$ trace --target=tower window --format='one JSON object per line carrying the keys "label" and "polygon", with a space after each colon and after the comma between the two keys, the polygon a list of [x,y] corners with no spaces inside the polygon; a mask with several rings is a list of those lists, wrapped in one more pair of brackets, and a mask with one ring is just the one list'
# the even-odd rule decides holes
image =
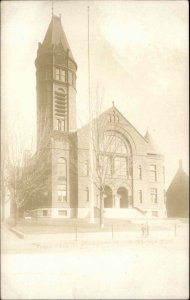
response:
{"label": "tower window", "polygon": [[55,128],[59,131],[65,131],[65,120],[57,119],[57,128]]}
{"label": "tower window", "polygon": [[55,79],[61,81],[65,82],[66,78],[66,74],[65,70],[58,68],[56,68],[55,71]]}
{"label": "tower window", "polygon": [[60,69],[56,68],[56,80],[59,80]]}
{"label": "tower window", "polygon": [[64,70],[60,69],[60,80],[65,82],[65,81],[66,77],[65,79],[66,75],[66,74]]}

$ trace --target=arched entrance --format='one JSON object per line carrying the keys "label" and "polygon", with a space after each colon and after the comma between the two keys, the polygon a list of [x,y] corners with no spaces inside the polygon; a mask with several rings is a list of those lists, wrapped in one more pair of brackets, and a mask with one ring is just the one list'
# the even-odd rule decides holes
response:
{"label": "arched entrance", "polygon": [[112,208],[113,206],[113,200],[112,191],[110,187],[109,186],[105,186],[104,193],[105,194],[104,201],[104,208]]}
{"label": "arched entrance", "polygon": [[117,191],[117,193],[120,199],[120,208],[128,208],[129,204],[128,197],[128,190],[124,187],[120,187]]}

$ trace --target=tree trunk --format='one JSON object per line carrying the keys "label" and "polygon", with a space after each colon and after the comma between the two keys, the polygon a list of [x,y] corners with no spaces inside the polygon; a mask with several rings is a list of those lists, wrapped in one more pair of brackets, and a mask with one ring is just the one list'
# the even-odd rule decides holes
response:
{"label": "tree trunk", "polygon": [[103,197],[103,193],[100,192],[100,227],[103,228],[104,227],[103,212],[104,205],[103,201],[104,201]]}

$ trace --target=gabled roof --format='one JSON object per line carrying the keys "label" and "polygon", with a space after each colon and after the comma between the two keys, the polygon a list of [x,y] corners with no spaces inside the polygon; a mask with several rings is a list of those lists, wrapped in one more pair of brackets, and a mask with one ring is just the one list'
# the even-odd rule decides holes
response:
{"label": "gabled roof", "polygon": [[47,31],[43,42],[42,45],[42,47],[49,48],[53,46],[62,46],[65,52],[66,52],[69,50],[68,56],[74,61],[74,59],[70,48],[65,34],[61,23],[61,17],[60,17],[53,15]]}
{"label": "gabled roof", "polygon": [[181,164],[181,161],[179,161],[179,167],[170,184],[167,190],[167,194],[171,192],[176,188],[179,188],[179,185],[183,187],[183,189],[186,188],[188,189],[189,183],[189,177],[184,171]]}
{"label": "gabled roof", "polygon": [[[148,131],[147,132],[145,135],[146,136],[142,136],[138,130],[132,125],[120,111],[116,108],[114,104],[110,108],[100,114],[97,118],[98,119],[102,117],[104,115],[108,114],[112,115],[115,112],[122,117],[127,124],[135,131],[144,142],[147,146],[147,153],[150,154],[161,154],[158,147],[154,141],[152,137]],[[86,124],[77,130],[79,132],[83,132],[85,133],[88,129],[89,123]]]}
{"label": "gabled roof", "polygon": [[[116,105],[112,105],[112,107],[108,108],[108,109],[101,113],[100,114],[97,118],[98,119],[102,117],[104,115],[108,114],[112,114],[113,112],[114,111],[118,113],[118,114],[122,116],[122,117],[136,132],[147,144],[147,141],[140,133],[126,118],[115,106]],[[90,123],[88,123],[82,126],[82,127],[78,129],[78,131],[81,130],[86,129],[88,128],[88,124]]]}

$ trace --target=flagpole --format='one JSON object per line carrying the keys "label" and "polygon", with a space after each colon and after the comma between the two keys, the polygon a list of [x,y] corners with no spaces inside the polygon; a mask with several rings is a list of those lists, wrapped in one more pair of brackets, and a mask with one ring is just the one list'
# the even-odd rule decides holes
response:
{"label": "flagpole", "polygon": [[91,99],[90,80],[91,79],[90,76],[90,9],[88,5],[87,9],[88,13],[88,92],[89,118],[89,131],[90,129],[89,136],[89,156],[90,174],[90,212],[90,223],[94,223],[94,191],[93,174],[94,176],[93,167],[93,142],[92,129],[93,131],[92,124],[92,114]]}

